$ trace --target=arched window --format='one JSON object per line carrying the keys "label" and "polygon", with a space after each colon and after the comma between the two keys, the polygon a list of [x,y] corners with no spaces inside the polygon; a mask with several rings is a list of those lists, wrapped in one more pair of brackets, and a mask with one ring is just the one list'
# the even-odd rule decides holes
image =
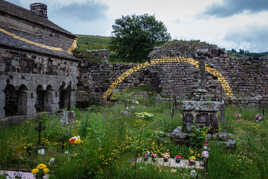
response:
{"label": "arched window", "polygon": [[8,84],[5,89],[4,91],[5,93],[5,108],[4,106],[5,111],[5,115],[8,116],[13,116],[17,114],[18,112],[18,99],[17,95],[18,97],[15,87],[12,85]]}

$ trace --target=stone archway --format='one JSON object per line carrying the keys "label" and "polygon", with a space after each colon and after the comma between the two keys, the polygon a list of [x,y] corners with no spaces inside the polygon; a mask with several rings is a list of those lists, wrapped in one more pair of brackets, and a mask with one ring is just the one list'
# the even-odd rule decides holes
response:
{"label": "stone archway", "polygon": [[[196,60],[192,58],[176,57],[172,58],[155,59],[150,61],[151,62],[146,62],[142,64],[137,65],[132,68],[128,70],[122,74],[114,81],[113,82],[106,91],[103,96],[103,99],[105,99],[112,94],[113,90],[114,89],[126,78],[133,73],[138,71],[144,68],[149,67],[156,64],[167,63],[177,63],[182,62],[187,63],[192,65],[196,68],[199,68],[199,62]],[[226,96],[231,97],[233,96],[232,90],[228,82],[224,76],[216,69],[211,67],[208,66],[210,65],[205,64],[205,71],[206,71],[213,76],[217,78],[218,81],[224,90]]]}
{"label": "stone archway", "polygon": [[28,90],[26,86],[25,85],[21,85],[18,90],[12,85],[8,84],[5,89],[4,91],[5,93],[5,108],[4,106],[6,116],[25,115],[27,114],[27,110],[28,104],[27,106],[28,100]]}

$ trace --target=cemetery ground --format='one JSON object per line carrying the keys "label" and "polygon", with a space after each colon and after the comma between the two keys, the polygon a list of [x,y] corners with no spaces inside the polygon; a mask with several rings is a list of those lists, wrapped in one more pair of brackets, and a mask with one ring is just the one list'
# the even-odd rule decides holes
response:
{"label": "cemetery ground", "polygon": [[[175,129],[178,125],[182,126],[182,117],[178,105],[172,120],[170,109],[173,103],[157,101],[152,94],[145,98],[137,91],[125,91],[112,96],[113,103],[104,105],[92,105],[86,110],[80,110],[73,108],[76,116],[73,124],[63,125],[59,116],[48,116],[44,113],[39,120],[27,121],[20,125],[4,127],[0,128],[0,170],[32,171],[38,164],[42,163],[46,165],[49,170],[49,178],[143,178],[191,178],[191,168],[175,168],[134,162],[142,156],[148,151],[155,153],[160,158],[165,153],[169,153],[170,160],[178,155],[187,160],[193,156],[198,161],[202,160],[202,152],[205,141],[204,130],[200,131],[199,135],[193,135],[189,145],[176,145],[165,135]],[[237,141],[236,148],[228,149],[218,141],[212,139],[208,140],[209,154],[207,166],[203,169],[195,169],[198,174],[198,178],[247,178],[251,179],[268,178],[268,130],[267,113],[261,121],[256,122],[255,115],[261,111],[258,107],[227,105],[225,109],[225,125],[220,127],[220,131],[225,130],[234,134],[233,138]],[[38,131],[39,121],[45,126],[41,132],[40,144],[38,144]],[[45,149],[45,155],[37,154],[37,150],[41,148]]]}

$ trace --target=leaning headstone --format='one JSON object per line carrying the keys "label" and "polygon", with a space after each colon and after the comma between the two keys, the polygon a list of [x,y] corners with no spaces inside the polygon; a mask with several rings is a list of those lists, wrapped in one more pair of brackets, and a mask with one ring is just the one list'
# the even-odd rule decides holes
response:
{"label": "leaning headstone", "polygon": [[61,123],[63,126],[66,125],[73,124],[75,121],[75,112],[73,111],[65,111],[65,109],[62,113],[61,118]]}
{"label": "leaning headstone", "polygon": [[68,111],[68,117],[67,121],[68,119],[68,124],[74,124],[75,120],[75,111]]}
{"label": "leaning headstone", "polygon": [[63,126],[68,124],[68,118],[67,111],[64,110],[61,115],[61,123]]}

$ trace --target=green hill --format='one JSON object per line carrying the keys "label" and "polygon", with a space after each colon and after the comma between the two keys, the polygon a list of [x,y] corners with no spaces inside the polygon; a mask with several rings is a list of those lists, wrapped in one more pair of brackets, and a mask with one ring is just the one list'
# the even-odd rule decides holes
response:
{"label": "green hill", "polygon": [[80,51],[84,51],[88,49],[92,50],[93,49],[108,49],[109,43],[111,38],[109,37],[102,36],[86,35],[77,35],[78,37],[78,50]]}

